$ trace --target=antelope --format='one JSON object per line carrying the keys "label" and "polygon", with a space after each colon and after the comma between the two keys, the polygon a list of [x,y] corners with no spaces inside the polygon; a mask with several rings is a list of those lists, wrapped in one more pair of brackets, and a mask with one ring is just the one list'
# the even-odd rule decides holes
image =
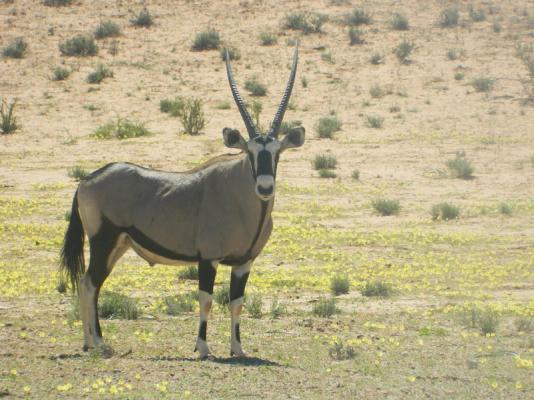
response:
{"label": "antelope", "polygon": [[[293,127],[280,141],[278,136],[295,80],[298,61],[298,45],[294,51],[291,71],[283,97],[268,132],[263,134],[254,123],[238,91],[227,52],[226,57],[226,71],[232,94],[250,138],[246,140],[237,129],[223,128],[224,145],[241,150],[239,154],[218,156],[191,170],[177,173],[155,170],[128,163],[111,163],[95,171],[80,182],[73,199],[72,210],[61,253],[60,269],[68,275],[78,295],[84,335],[84,351],[104,345],[98,314],[98,298],[101,287],[122,255],[130,248],[150,264],[180,265],[198,262],[200,320],[195,349],[203,360],[211,354],[207,342],[207,322],[212,303],[213,287],[219,262],[231,266],[230,300],[231,328],[230,356],[244,357],[240,336],[240,319],[245,289],[252,265],[268,241],[273,227],[271,214],[274,202],[276,173],[280,154],[286,149],[300,147],[304,144],[305,128]],[[89,266],[85,272],[84,251],[85,234],[89,241]]]}

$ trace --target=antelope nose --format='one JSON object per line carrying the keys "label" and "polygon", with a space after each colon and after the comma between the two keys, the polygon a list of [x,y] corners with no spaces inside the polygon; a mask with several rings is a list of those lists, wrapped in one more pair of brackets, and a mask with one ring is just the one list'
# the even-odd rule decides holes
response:
{"label": "antelope nose", "polygon": [[260,197],[269,197],[273,194],[274,190],[274,177],[271,175],[259,175],[257,178],[256,184],[256,188],[257,192]]}

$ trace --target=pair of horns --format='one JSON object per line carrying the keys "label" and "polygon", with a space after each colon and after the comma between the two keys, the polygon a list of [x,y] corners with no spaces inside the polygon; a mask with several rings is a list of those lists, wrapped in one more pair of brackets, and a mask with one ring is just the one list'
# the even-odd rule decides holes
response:
{"label": "pair of horns", "polygon": [[[287,85],[282,99],[268,133],[269,136],[277,136],[286,110],[288,105],[296,75],[298,59],[298,42],[295,47],[291,71]],[[227,49],[225,55],[227,74],[233,97],[246,126],[250,138],[256,137],[260,134],[257,129],[238,91],[236,83],[234,79],[230,64],[228,51]]]}

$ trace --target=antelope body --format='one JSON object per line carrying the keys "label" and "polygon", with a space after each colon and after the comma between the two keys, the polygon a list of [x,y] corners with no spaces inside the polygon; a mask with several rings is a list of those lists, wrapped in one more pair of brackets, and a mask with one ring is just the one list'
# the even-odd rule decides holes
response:
{"label": "antelope body", "polygon": [[[293,128],[281,141],[277,137],[295,79],[298,56],[296,47],[290,78],[281,103],[268,133],[264,134],[258,132],[238,92],[227,56],[226,61],[227,73],[233,95],[249,134],[249,141],[245,140],[237,130],[228,128],[222,129],[225,146],[242,149],[242,153],[217,157],[190,171],[175,173],[154,170],[127,163],[112,163],[94,172],[81,182],[74,197],[71,216],[62,251],[62,267],[70,276],[73,286],[77,288],[80,302],[80,315],[83,323],[85,351],[103,344],[97,309],[99,291],[117,261],[130,248],[149,263],[172,264],[198,263],[199,275],[200,324],[195,348],[203,359],[210,354],[206,339],[207,319],[211,308],[214,283],[218,262],[232,266],[230,291],[231,331],[231,355],[244,356],[240,339],[239,324],[245,288],[252,264],[265,245],[272,230],[271,213],[274,201],[276,170],[280,153],[288,148],[301,146],[304,141],[304,127]],[[83,250],[85,233],[90,240],[90,267],[85,271]]]}

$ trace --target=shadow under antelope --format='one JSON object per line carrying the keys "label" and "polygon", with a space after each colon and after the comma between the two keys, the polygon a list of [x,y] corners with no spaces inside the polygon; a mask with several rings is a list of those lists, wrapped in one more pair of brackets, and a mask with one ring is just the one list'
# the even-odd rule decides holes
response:
{"label": "shadow under antelope", "polygon": [[[263,134],[255,125],[238,91],[227,54],[226,69],[231,91],[249,135],[248,141],[235,129],[223,128],[223,138],[226,146],[243,150],[240,154],[217,157],[190,171],[175,173],[148,169],[129,163],[111,163],[94,172],[81,181],[74,196],[71,215],[61,254],[61,268],[69,275],[72,285],[78,292],[84,336],[84,350],[102,345],[103,341],[98,315],[98,298],[101,287],[122,255],[130,248],[150,264],[180,265],[186,263],[198,263],[199,285],[200,321],[195,349],[203,359],[210,353],[206,338],[208,317],[212,304],[213,287],[218,263],[232,266],[230,290],[231,338],[230,354],[240,357],[244,356],[240,338],[240,319],[245,288],[253,262],[263,249],[270,236],[273,225],[271,215],[274,202],[276,172],[280,154],[288,148],[300,147],[304,143],[305,131],[303,127],[292,128],[281,140],[278,135],[295,80],[298,61],[298,47],[296,47],[289,79],[281,102],[268,132]],[[85,234],[89,238],[90,252],[89,268],[85,272],[84,253]]]}

